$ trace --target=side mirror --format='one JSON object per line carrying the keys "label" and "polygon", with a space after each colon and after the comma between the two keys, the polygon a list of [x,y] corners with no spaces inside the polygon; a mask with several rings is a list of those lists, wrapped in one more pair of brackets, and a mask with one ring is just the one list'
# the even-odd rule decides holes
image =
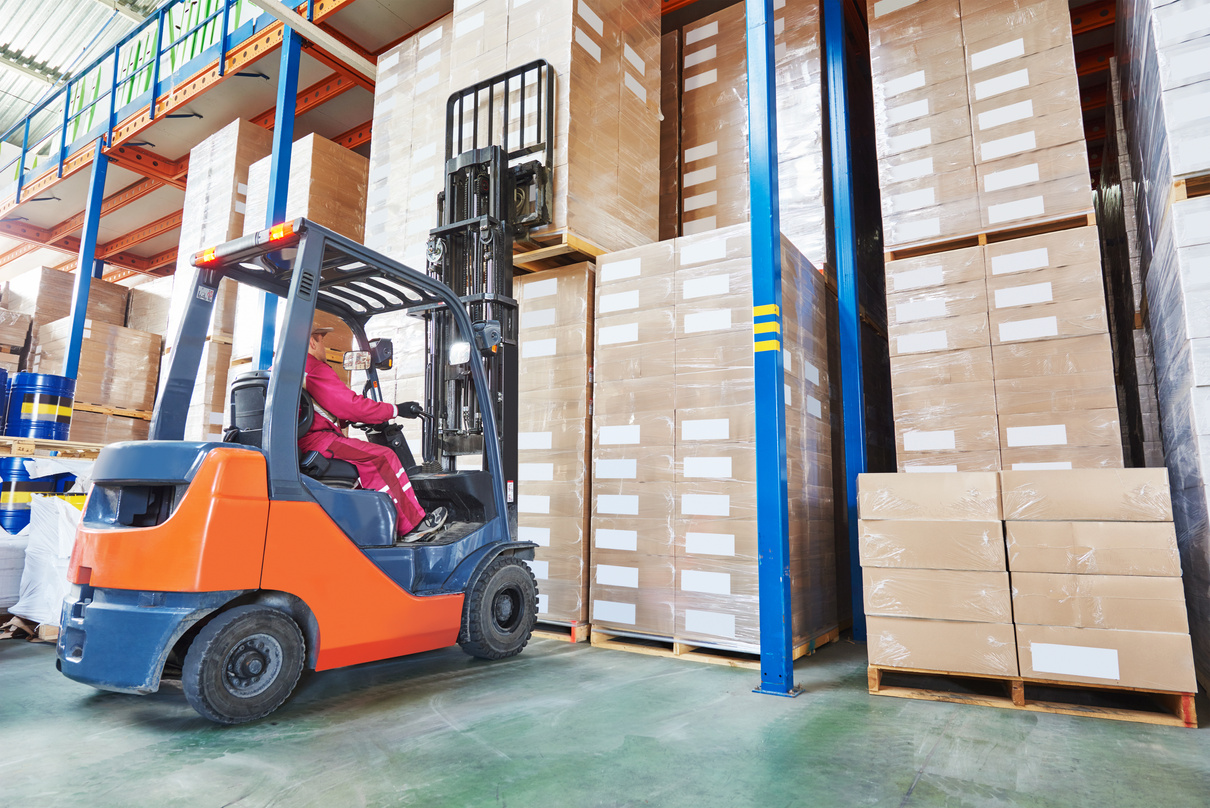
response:
{"label": "side mirror", "polygon": [[344,371],[367,371],[371,366],[371,356],[370,352],[362,351],[350,351],[344,353],[343,364]]}

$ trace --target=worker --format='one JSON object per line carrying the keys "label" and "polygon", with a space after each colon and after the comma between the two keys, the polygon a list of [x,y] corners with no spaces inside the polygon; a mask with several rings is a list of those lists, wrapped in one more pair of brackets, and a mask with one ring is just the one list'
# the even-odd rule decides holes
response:
{"label": "worker", "polygon": [[387,493],[397,512],[397,532],[408,541],[417,541],[438,531],[448,518],[447,508],[439,507],[426,515],[396,454],[390,447],[346,437],[333,422],[318,410],[342,422],[382,423],[397,416],[415,418],[420,409],[414,401],[395,405],[356,394],[343,383],[326,361],[325,337],[334,329],[330,327],[314,327],[310,336],[304,386],[317,407],[312,426],[299,441],[299,447],[305,451],[317,451],[324,456],[349,462],[357,468],[361,488]]}

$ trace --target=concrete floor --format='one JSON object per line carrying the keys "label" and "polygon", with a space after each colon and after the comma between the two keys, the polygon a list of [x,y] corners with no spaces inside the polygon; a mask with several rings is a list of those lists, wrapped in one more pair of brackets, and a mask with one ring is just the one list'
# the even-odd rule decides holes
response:
{"label": "concrete floor", "polygon": [[864,647],[842,642],[798,663],[796,676],[807,692],[795,700],[753,695],[754,672],[539,640],[515,660],[497,664],[472,661],[456,649],[306,677],[292,701],[267,721],[236,728],[217,727],[196,716],[176,689],[145,698],[95,692],[55,673],[53,647],[16,641],[0,642],[0,806],[388,806],[724,806],[1002,806],[1191,808],[1210,805],[1210,732],[881,697],[867,695]]}

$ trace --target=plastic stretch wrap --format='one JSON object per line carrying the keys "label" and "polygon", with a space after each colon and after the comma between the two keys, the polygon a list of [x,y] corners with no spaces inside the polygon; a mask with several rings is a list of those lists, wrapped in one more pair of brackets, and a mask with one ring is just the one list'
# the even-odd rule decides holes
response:
{"label": "plastic stretch wrap", "polygon": [[1010,522],[1006,523],[1007,548],[1009,569],[1013,572],[1041,572],[1172,577],[1181,577],[1181,567],[1173,524],[1165,522]]}
{"label": "plastic stretch wrap", "polygon": [[953,473],[928,475],[890,474],[863,474],[858,477],[858,504],[861,520],[957,521],[985,521],[1002,519],[1000,483],[1000,475],[993,473]]}
{"label": "plastic stretch wrap", "polygon": [[[149,411],[154,405],[160,353],[161,336],[100,322],[86,321],[81,349],[80,367],[76,382],[75,401],[102,406]],[[67,352],[72,323],[69,317],[37,328],[28,363],[32,371],[38,373],[61,373]]]}
{"label": "plastic stretch wrap", "polygon": [[1177,633],[1187,635],[1189,630],[1183,585],[1179,577],[1147,577],[1141,576],[1013,572],[1012,577],[1012,605],[1014,622],[1018,625],[1035,625]]}
{"label": "plastic stretch wrap", "polygon": [[130,328],[155,334],[166,336],[174,280],[171,276],[147,280],[130,289],[125,325]]}
{"label": "plastic stretch wrap", "polygon": [[21,580],[25,564],[25,556],[28,543],[28,531],[22,531],[16,534],[10,534],[0,529],[0,609],[7,610],[19,600]]}
{"label": "plastic stretch wrap", "polygon": [[[30,315],[10,310],[0,309],[0,344],[17,349],[15,359],[19,359],[20,352],[24,349],[29,335],[31,320]],[[17,368],[12,368],[9,373],[15,372]]]}
{"label": "plastic stretch wrap", "polygon": [[67,569],[81,515],[80,510],[61,497],[35,495],[31,497],[31,516],[19,600],[9,608],[10,613],[36,623],[58,624],[63,601],[70,587],[67,578]]}
{"label": "plastic stretch wrap", "polygon": [[871,616],[867,622],[869,660],[871,665],[1005,676],[1016,676],[1018,672],[1017,657],[1017,644],[1012,623],[988,623]]}
{"label": "plastic stretch wrap", "polygon": [[992,623],[1008,623],[1013,621],[1008,572],[1002,571],[937,570],[931,569],[897,569],[891,570],[865,567],[863,571],[865,612],[869,616],[898,617]]}
{"label": "plastic stretch wrap", "polygon": [[[594,368],[592,535],[593,547],[592,621],[606,629],[750,651],[758,646],[755,441],[750,237],[746,223],[600,257],[598,273]],[[781,342],[785,367],[791,562],[795,642],[801,644],[836,627],[835,560],[831,452],[831,415],[827,353],[827,292],[821,276],[784,237]],[[671,572],[638,593],[620,586],[619,555],[644,574],[645,565]]]}
{"label": "plastic stretch wrap", "polygon": [[1072,471],[1002,471],[1002,495],[1005,519],[1027,521],[1173,521],[1173,512],[1166,471],[1162,469],[1080,469]]}
{"label": "plastic stretch wrap", "polygon": [[1023,677],[1064,681],[1103,683],[1143,689],[1195,693],[1197,688],[1189,635],[1185,633],[1115,630],[1061,626],[1017,625],[1016,630],[1020,672]]}
{"label": "plastic stretch wrap", "polygon": [[996,521],[938,521],[863,520],[859,524],[859,546],[861,565],[868,568],[901,568],[947,570],[975,570],[1002,571],[1006,569],[1003,523]]}
{"label": "plastic stretch wrap", "polygon": [[[43,267],[28,271],[8,281],[5,287],[3,299],[4,308],[31,317],[34,327],[59,320],[70,315],[75,281],[74,274]],[[125,322],[128,290],[123,286],[93,278],[90,289],[87,318],[94,321],[123,326]],[[4,344],[16,345],[21,343],[4,341]],[[19,320],[11,324],[20,329]]]}

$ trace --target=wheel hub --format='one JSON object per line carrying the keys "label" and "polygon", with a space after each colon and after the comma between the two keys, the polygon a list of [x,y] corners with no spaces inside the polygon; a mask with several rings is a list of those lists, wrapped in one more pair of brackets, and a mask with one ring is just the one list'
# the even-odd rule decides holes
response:
{"label": "wheel hub", "polygon": [[492,612],[494,621],[497,627],[504,631],[511,631],[517,624],[520,614],[520,592],[510,588],[499,591],[493,600]]}
{"label": "wheel hub", "polygon": [[239,698],[249,698],[264,692],[274,681],[281,670],[283,653],[278,639],[266,634],[257,634],[245,638],[235,645],[227,655],[224,665],[224,683],[228,692]]}

